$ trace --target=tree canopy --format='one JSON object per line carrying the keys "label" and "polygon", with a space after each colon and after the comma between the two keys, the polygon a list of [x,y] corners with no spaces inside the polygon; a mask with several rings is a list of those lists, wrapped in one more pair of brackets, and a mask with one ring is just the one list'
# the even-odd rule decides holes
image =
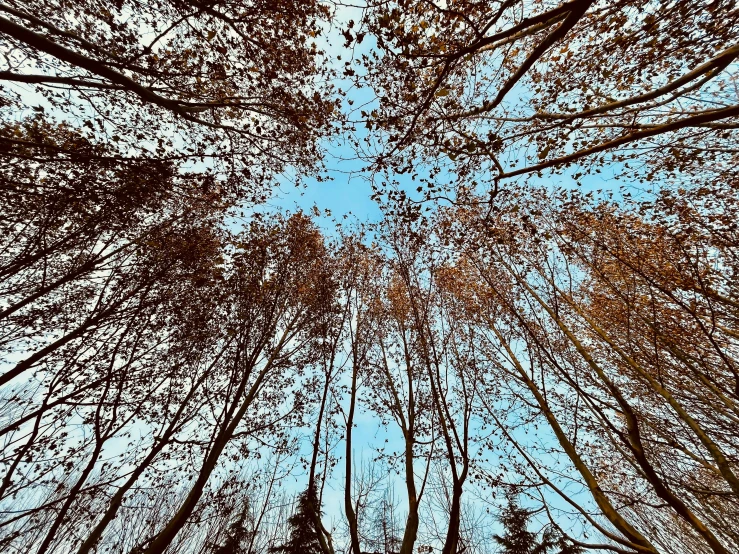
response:
{"label": "tree canopy", "polygon": [[[739,551],[739,244],[739,6],[731,0],[370,0],[359,5],[324,0],[55,0],[0,3],[0,530],[0,551],[39,554],[303,554],[580,554],[588,552],[627,554],[728,554]],[[339,214],[328,225],[321,204],[293,206],[280,195],[284,189],[313,190],[332,179],[351,197],[354,176],[366,183],[381,216],[375,221]]]}

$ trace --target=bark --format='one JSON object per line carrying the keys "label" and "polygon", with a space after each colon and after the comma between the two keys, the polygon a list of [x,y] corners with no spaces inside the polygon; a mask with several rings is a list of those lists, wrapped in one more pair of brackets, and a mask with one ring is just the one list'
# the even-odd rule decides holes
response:
{"label": "bark", "polygon": [[350,401],[346,426],[345,467],[345,483],[344,506],[349,529],[351,549],[352,554],[361,554],[358,529],[357,515],[354,510],[352,499],[352,437],[354,416],[355,412],[357,389],[357,377],[358,369],[355,356],[355,362],[352,368],[352,378],[350,394]]}

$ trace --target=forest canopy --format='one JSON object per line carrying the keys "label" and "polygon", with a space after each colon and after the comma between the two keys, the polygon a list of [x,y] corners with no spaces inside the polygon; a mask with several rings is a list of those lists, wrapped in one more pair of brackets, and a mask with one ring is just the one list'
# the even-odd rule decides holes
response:
{"label": "forest canopy", "polygon": [[[729,554],[739,550],[739,8],[732,0],[369,0],[360,4],[318,0],[1,1],[0,6],[0,551],[17,553],[204,554],[584,554]],[[311,192],[328,182],[380,216],[338,214],[327,224],[321,204],[293,207],[280,196],[285,188]]]}

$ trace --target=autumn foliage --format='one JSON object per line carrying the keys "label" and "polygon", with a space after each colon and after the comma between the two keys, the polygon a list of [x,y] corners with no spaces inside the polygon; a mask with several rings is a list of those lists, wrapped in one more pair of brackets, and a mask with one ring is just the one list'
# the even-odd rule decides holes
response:
{"label": "autumn foliage", "polygon": [[[739,551],[739,180],[738,7],[731,1],[400,0],[353,6],[314,0],[205,0],[11,2],[0,7],[0,551],[24,553],[216,554],[299,553],[577,554],[587,552],[728,554]],[[344,219],[330,227],[314,213],[280,207],[279,187],[316,186],[343,173],[330,164],[348,157],[371,187],[382,216],[377,222]]]}

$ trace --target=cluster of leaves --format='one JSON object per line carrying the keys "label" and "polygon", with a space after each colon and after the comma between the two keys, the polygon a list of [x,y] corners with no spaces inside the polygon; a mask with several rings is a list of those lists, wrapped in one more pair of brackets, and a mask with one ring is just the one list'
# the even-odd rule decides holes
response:
{"label": "cluster of leaves", "polygon": [[[456,0],[444,3],[402,0],[377,4],[367,13],[366,26],[377,38],[377,49],[362,56],[367,71],[361,76],[378,92],[375,108],[366,115],[367,126],[375,132],[365,139],[375,147],[366,151],[377,168],[386,170],[389,182],[399,173],[425,174],[418,166],[427,162],[430,175],[421,179],[421,199],[458,198],[474,179],[493,195],[505,180],[542,175],[545,170],[577,177],[602,171],[641,181],[689,180],[691,175],[710,183],[731,178],[737,157],[736,59],[739,54],[737,5],[731,1],[664,2],[649,0],[598,1]],[[457,175],[457,188],[445,189],[448,171]]]}
{"label": "cluster of leaves", "polygon": [[[0,6],[1,22],[0,46],[6,54],[0,78],[4,83],[2,103],[7,111],[29,109],[28,100],[37,99],[31,107],[46,118],[57,118],[74,127],[85,139],[107,144],[108,156],[153,158],[192,166],[196,163],[214,170],[225,187],[240,200],[261,200],[276,173],[298,167],[303,174],[311,171],[322,155],[317,141],[331,130],[336,105],[331,98],[330,69],[315,41],[330,14],[328,7],[316,1],[246,2],[162,1],[144,3],[123,1],[101,5],[95,2],[10,2]],[[28,146],[8,129],[1,138],[8,149]],[[49,148],[41,136],[32,145]]]}

